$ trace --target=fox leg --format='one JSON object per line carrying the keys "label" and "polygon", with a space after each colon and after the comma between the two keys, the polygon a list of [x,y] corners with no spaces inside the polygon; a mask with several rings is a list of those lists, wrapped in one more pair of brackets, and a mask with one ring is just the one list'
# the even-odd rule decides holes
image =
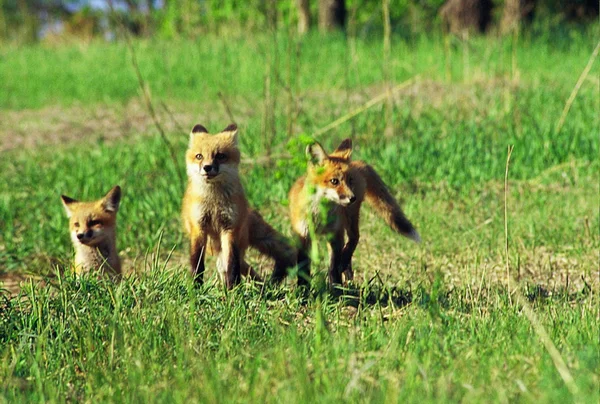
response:
{"label": "fox leg", "polygon": [[231,289],[240,282],[241,276],[242,261],[243,261],[239,248],[232,231],[226,231],[221,236],[221,248],[222,248],[220,257],[221,263],[221,270],[224,271],[225,282],[228,289]]}
{"label": "fox leg", "polygon": [[199,285],[203,285],[203,276],[205,268],[204,261],[206,253],[206,237],[203,233],[199,233],[195,235],[192,235],[191,239],[190,254],[190,272],[195,282]]}
{"label": "fox leg", "polygon": [[357,246],[360,236],[359,227],[359,223],[358,219],[349,221],[346,231],[348,238],[347,242],[343,249],[341,267],[346,279],[346,281],[353,280],[352,259],[353,254]]}
{"label": "fox leg", "polygon": [[241,266],[241,274],[252,279],[257,281],[262,282],[262,278],[260,276],[246,261],[242,261]]}
{"label": "fox leg", "polygon": [[343,230],[341,229],[332,234],[328,243],[328,247],[330,256],[329,277],[330,285],[342,284],[342,270],[344,269],[342,266],[343,262],[342,255],[343,250],[344,242]]}
{"label": "fox leg", "polygon": [[311,241],[309,236],[304,237],[302,236],[298,236],[299,243],[298,254],[297,258],[298,274],[298,286],[308,286],[310,283],[311,262],[310,255]]}

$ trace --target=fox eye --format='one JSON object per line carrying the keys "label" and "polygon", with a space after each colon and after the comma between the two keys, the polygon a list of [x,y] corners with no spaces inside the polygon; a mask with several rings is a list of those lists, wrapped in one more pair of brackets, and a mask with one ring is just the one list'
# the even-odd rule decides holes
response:
{"label": "fox eye", "polygon": [[334,185],[338,185],[339,184],[339,180],[336,178],[332,178],[331,180],[330,178],[330,183]]}
{"label": "fox eye", "polygon": [[199,153],[195,155],[195,157],[197,160],[201,160],[203,157],[203,155]]}
{"label": "fox eye", "polygon": [[74,222],[74,227],[78,228],[80,225],[77,221],[75,224]]}
{"label": "fox eye", "polygon": [[92,220],[88,223],[89,227],[93,227],[100,224],[100,221],[98,220]]}
{"label": "fox eye", "polygon": [[222,160],[226,158],[226,155],[223,153],[218,153],[217,152],[216,157],[218,160]]}

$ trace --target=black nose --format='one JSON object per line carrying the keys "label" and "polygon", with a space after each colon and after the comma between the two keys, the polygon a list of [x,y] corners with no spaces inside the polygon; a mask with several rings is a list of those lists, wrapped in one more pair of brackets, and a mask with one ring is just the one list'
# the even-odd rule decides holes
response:
{"label": "black nose", "polygon": [[352,196],[351,198],[350,196],[350,203],[354,203],[356,200],[356,196]]}
{"label": "black nose", "polygon": [[84,234],[82,233],[78,233],[77,236],[77,237],[80,241],[84,236]]}
{"label": "black nose", "polygon": [[213,166],[211,165],[204,165],[203,167],[204,171],[208,173],[208,172],[212,171]]}

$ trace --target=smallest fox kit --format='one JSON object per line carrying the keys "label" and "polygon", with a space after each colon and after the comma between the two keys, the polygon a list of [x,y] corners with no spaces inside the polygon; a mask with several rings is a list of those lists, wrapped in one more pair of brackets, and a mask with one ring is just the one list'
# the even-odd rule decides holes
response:
{"label": "smallest fox kit", "polygon": [[69,220],[69,228],[71,237],[75,250],[75,255],[73,267],[77,274],[94,271],[98,271],[103,274],[107,274],[112,277],[117,277],[121,275],[121,267],[116,246],[116,218],[121,196],[121,190],[120,186],[115,186],[100,200],[89,202],[81,202],[64,195],[61,198]]}
{"label": "smallest fox kit", "polygon": [[301,250],[298,255],[299,277],[299,284],[307,283],[310,272],[310,260],[309,253],[312,234],[327,236],[330,256],[329,277],[330,284],[342,284],[342,272],[348,281],[353,279],[351,259],[359,240],[359,217],[361,204],[366,200],[381,218],[395,231],[417,242],[421,241],[419,235],[411,223],[406,217],[386,185],[371,166],[361,161],[351,161],[352,143],[350,139],[345,139],[332,154],[327,154],[318,142],[307,147],[307,153],[311,161],[306,175],[298,179],[290,191],[290,212],[293,229],[301,243]]}

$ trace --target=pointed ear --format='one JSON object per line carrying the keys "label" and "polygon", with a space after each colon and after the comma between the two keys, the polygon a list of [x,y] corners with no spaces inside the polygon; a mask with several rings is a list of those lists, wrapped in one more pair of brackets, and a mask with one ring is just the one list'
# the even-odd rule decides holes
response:
{"label": "pointed ear", "polygon": [[226,133],[230,135],[233,141],[237,146],[238,142],[238,129],[237,124],[233,123],[229,125],[222,131],[222,133]]}
{"label": "pointed ear", "polygon": [[192,129],[190,133],[189,145],[191,146],[195,137],[196,134],[205,133],[209,134],[208,133],[208,131],[203,125],[197,124],[192,128]]}
{"label": "pointed ear", "polygon": [[321,145],[317,142],[314,143],[307,146],[306,153],[308,157],[312,164],[316,164],[316,165],[320,164],[328,157],[327,154]]}
{"label": "pointed ear", "polygon": [[192,133],[208,133],[208,131],[203,125],[197,124],[192,128]]}
{"label": "pointed ear", "polygon": [[112,212],[116,213],[118,211],[121,197],[121,188],[117,185],[110,190],[104,197],[102,200],[102,205],[107,212]]}
{"label": "pointed ear", "polygon": [[67,196],[63,195],[61,195],[61,199],[67,215],[69,218],[72,216],[72,212],[70,206],[72,204],[78,201],[76,201],[76,200]]}
{"label": "pointed ear", "polygon": [[341,143],[334,152],[336,155],[345,159],[350,159],[352,152],[352,140],[349,138],[345,139]]}

